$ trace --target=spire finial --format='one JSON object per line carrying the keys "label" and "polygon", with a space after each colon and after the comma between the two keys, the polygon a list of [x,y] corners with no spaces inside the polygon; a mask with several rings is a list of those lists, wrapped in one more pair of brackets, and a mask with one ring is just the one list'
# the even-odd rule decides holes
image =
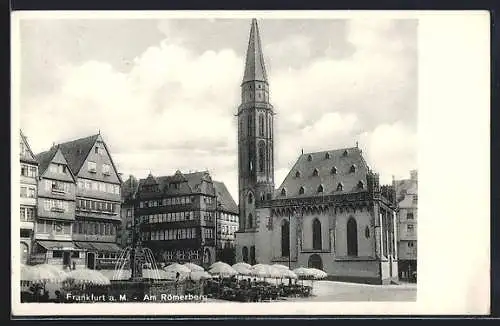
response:
{"label": "spire finial", "polygon": [[301,153],[303,156],[304,152],[303,147],[301,150]]}
{"label": "spire finial", "polygon": [[358,148],[358,141],[356,141],[356,148]]}
{"label": "spire finial", "polygon": [[252,20],[250,33],[246,57],[246,62],[244,75],[242,83],[250,81],[260,81],[267,82],[267,78],[261,44],[257,19],[253,18]]}

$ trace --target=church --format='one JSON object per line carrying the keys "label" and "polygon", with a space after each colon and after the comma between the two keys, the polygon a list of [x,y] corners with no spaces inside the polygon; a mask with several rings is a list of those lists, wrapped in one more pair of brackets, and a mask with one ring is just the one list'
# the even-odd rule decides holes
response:
{"label": "church", "polygon": [[394,185],[380,186],[379,175],[369,168],[361,150],[358,146],[311,153],[302,153],[280,186],[276,188],[274,181],[273,122],[275,112],[269,97],[269,85],[264,62],[257,20],[252,19],[243,80],[241,86],[241,103],[237,110],[238,131],[239,230],[236,234],[236,260],[250,263],[281,264],[294,268],[301,267],[312,267],[324,270],[332,280],[385,284],[398,280],[396,204]]}

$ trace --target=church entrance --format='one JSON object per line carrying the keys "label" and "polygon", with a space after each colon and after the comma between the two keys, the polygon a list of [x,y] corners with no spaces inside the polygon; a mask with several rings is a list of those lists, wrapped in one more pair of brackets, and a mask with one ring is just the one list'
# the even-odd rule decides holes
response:
{"label": "church entrance", "polygon": [[321,257],[317,254],[312,254],[309,258],[308,263],[308,267],[310,268],[314,268],[318,269],[323,270],[323,266]]}

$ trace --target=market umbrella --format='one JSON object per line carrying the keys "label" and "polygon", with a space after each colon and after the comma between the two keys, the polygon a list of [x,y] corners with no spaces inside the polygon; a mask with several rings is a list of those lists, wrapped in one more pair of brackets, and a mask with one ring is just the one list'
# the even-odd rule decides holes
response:
{"label": "market umbrella", "polygon": [[241,266],[246,268],[249,269],[253,266],[247,263],[241,262],[238,263],[232,265],[233,269],[234,268],[237,266]]}
{"label": "market umbrella", "polygon": [[188,262],[190,263],[186,263],[182,265],[186,267],[192,272],[197,271],[203,272],[201,271],[204,271],[204,268],[196,264],[192,263]]}
{"label": "market umbrella", "polygon": [[241,275],[252,275],[251,272],[251,268],[249,268],[243,265],[242,265],[235,264],[231,267],[235,270]]}
{"label": "market umbrella", "polygon": [[302,285],[304,279],[312,279],[315,277],[316,273],[312,270],[308,268],[300,267],[298,268],[293,270],[293,271],[298,277],[298,278],[302,280]]}
{"label": "market umbrella", "polygon": [[327,277],[328,275],[327,273],[319,269],[313,268],[309,268],[309,269],[312,273],[315,276],[312,276],[316,279],[323,279]]}
{"label": "market umbrella", "polygon": [[275,268],[289,270],[289,267],[281,264],[272,264],[274,265],[270,265]]}
{"label": "market umbrella", "polygon": [[21,266],[21,281],[28,281],[36,283],[39,282],[45,283],[46,282],[60,282],[64,280],[67,274],[61,269],[60,270],[56,267],[52,265],[46,264],[40,264],[31,266],[27,265]]}
{"label": "market umbrella", "polygon": [[196,281],[198,281],[212,278],[212,277],[208,272],[204,271],[192,271],[190,275],[191,280]]}
{"label": "market umbrella", "polygon": [[209,273],[213,275],[219,275],[223,277],[226,276],[233,276],[238,274],[238,272],[233,268],[229,265],[225,263],[221,263],[223,264],[218,264],[210,268]]}
{"label": "market umbrella", "polygon": [[164,267],[164,271],[172,273],[189,274],[191,271],[191,269],[184,265],[178,264],[179,263],[174,263],[170,265],[169,265],[166,267]]}
{"label": "market umbrella", "polygon": [[281,275],[280,270],[269,265],[263,264],[257,264],[251,267],[251,275],[254,276],[265,278],[280,278]]}
{"label": "market umbrella", "polygon": [[98,271],[89,269],[78,269],[67,272],[66,279],[73,282],[77,284],[87,284],[106,285],[110,284],[109,278],[108,278]]}

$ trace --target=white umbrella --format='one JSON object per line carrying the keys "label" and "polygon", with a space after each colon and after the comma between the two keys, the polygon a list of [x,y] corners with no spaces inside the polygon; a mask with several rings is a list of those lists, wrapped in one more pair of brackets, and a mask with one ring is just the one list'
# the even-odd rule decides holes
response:
{"label": "white umbrella", "polygon": [[229,265],[224,263],[225,264],[220,264],[216,265],[209,270],[209,273],[212,274],[224,276],[233,276],[238,274],[238,272],[233,268]]}
{"label": "white umbrella", "polygon": [[292,271],[300,278],[313,278],[316,274],[316,273],[308,268],[300,267]]}
{"label": "white umbrella", "polygon": [[205,279],[209,279],[213,277],[207,272],[205,271],[193,271],[192,273],[191,271],[190,278],[194,281],[199,281]]}
{"label": "white umbrella", "polygon": [[281,264],[272,264],[274,265],[270,265],[275,268],[289,270],[289,267]]}
{"label": "white umbrella", "polygon": [[319,269],[313,268],[309,268],[309,269],[314,275],[313,277],[316,279],[323,279],[327,277],[328,275],[327,273]]}
{"label": "white umbrella", "polygon": [[209,269],[211,269],[218,266],[224,266],[224,268],[231,267],[230,265],[226,263],[221,261],[218,261],[216,262],[211,265],[210,265]]}
{"label": "white umbrella", "polygon": [[25,265],[21,267],[21,281],[40,282],[60,282],[64,280],[67,274],[61,269],[59,269],[55,266],[47,264],[42,264],[38,265],[32,265],[34,266]]}
{"label": "white umbrella", "polygon": [[257,264],[251,267],[251,275],[254,276],[266,278],[266,277],[275,278],[280,278],[282,274],[281,275],[280,270],[269,265],[263,264]]}
{"label": "white umbrella", "polygon": [[164,268],[165,271],[173,273],[188,274],[191,272],[191,269],[183,265],[176,263],[174,263]]}
{"label": "white umbrella", "polygon": [[247,266],[241,265],[236,264],[232,266],[233,269],[237,271],[240,275],[252,275],[251,272],[251,268],[245,267]]}
{"label": "white umbrella", "polygon": [[247,263],[241,262],[238,263],[232,265],[233,269],[234,268],[237,266],[241,266],[246,268],[249,269],[253,266]]}
{"label": "white umbrella", "polygon": [[83,284],[88,283],[101,285],[105,285],[110,284],[110,280],[108,278],[98,271],[89,269],[76,269],[78,270],[73,270],[67,273],[66,279],[71,280],[77,283]]}
{"label": "white umbrella", "polygon": [[182,265],[186,267],[192,272],[197,271],[202,271],[200,272],[204,271],[204,268],[196,264],[192,263],[188,262],[190,263],[186,263]]}

